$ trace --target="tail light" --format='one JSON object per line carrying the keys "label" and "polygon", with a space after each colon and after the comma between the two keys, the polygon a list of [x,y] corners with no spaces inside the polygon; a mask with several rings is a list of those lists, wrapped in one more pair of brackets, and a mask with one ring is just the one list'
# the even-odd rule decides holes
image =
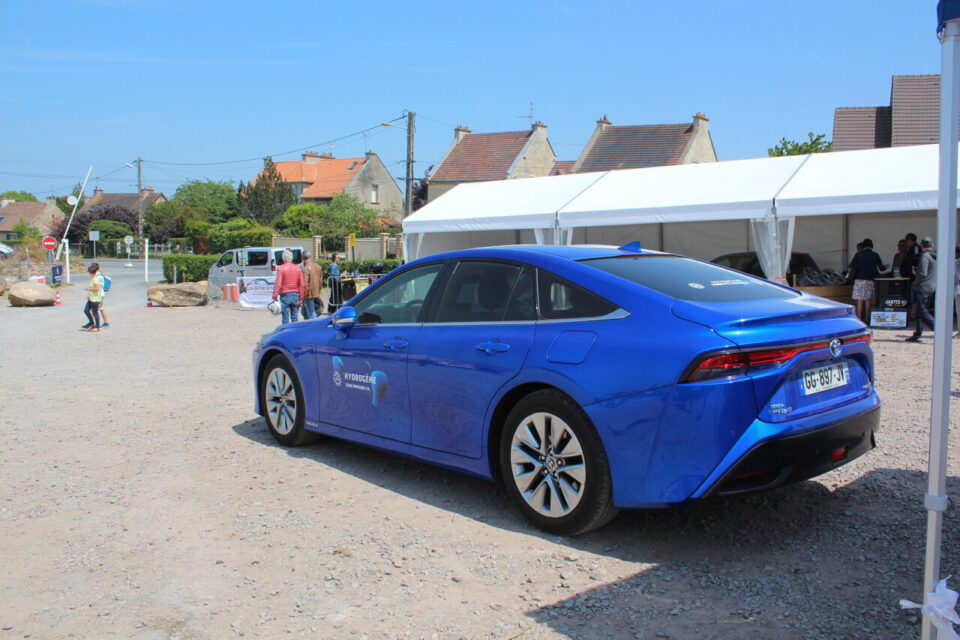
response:
{"label": "tail light", "polygon": [[271,271],[274,272],[276,271],[276,263],[275,259],[271,259],[270,264]]}
{"label": "tail light", "polygon": [[[684,378],[682,382],[695,382],[717,378],[725,378],[746,375],[752,367],[779,366],[791,360],[800,353],[829,348],[829,342],[818,342],[803,345],[780,348],[749,351],[740,351],[708,356],[698,363],[691,373]],[[870,344],[871,340],[870,333],[842,339],[844,345],[860,342]]]}

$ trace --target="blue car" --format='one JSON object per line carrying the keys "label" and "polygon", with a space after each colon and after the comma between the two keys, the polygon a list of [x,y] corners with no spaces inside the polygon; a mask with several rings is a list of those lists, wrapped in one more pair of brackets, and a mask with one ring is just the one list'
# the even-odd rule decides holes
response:
{"label": "blue car", "polygon": [[256,406],[276,440],[287,446],[303,445],[322,433],[489,479],[502,481],[519,511],[538,527],[558,535],[577,535],[604,525],[621,509],[666,507],[768,489],[816,476],[846,463],[875,447],[880,401],[873,387],[874,366],[869,332],[849,307],[719,266],[681,256],[642,250],[636,244],[618,248],[606,246],[506,246],[444,253],[417,260],[377,281],[330,317],[285,325],[263,337],[253,353]]}

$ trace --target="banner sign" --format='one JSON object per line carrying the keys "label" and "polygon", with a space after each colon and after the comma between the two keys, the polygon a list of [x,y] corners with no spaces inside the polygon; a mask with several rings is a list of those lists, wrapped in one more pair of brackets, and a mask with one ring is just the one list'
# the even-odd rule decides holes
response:
{"label": "banner sign", "polygon": [[249,307],[260,307],[264,308],[268,306],[272,300],[273,291],[275,282],[275,276],[268,277],[238,277],[236,280],[238,288],[239,300],[242,306]]}
{"label": "banner sign", "polygon": [[55,285],[62,284],[63,280],[63,265],[57,264],[51,266],[51,283]]}
{"label": "banner sign", "polygon": [[907,323],[907,311],[871,311],[870,326],[884,328],[905,328]]}

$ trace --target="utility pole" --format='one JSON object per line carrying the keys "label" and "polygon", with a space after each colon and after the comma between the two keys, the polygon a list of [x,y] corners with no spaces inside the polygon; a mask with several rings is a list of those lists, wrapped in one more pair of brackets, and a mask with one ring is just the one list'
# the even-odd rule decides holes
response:
{"label": "utility pole", "polygon": [[136,160],[137,164],[137,174],[138,202],[137,212],[138,214],[138,237],[140,237],[142,242],[145,242],[143,235],[143,217],[142,194],[142,158],[138,156]]}
{"label": "utility pole", "polygon": [[415,112],[408,111],[407,116],[407,146],[406,169],[406,175],[404,201],[404,219],[412,214],[412,195],[414,168],[414,141],[415,119]]}

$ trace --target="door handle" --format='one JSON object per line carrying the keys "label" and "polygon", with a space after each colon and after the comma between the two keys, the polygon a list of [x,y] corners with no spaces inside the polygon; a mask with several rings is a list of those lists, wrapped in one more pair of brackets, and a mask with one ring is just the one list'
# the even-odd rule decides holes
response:
{"label": "door handle", "polygon": [[500,342],[488,341],[476,345],[476,350],[482,351],[488,355],[493,355],[496,353],[504,353],[509,351],[511,345]]}
{"label": "door handle", "polygon": [[395,338],[385,342],[384,347],[393,351],[397,351],[405,349],[409,346],[409,342],[401,338]]}

